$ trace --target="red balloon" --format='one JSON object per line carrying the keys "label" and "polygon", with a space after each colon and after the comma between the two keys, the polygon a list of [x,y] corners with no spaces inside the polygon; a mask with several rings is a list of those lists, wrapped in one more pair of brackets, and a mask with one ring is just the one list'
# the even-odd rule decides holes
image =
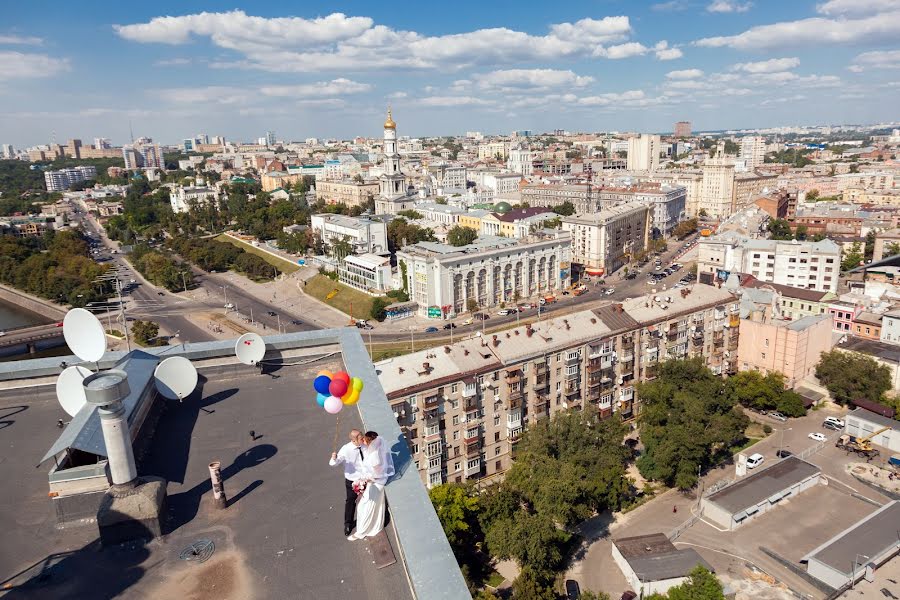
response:
{"label": "red balloon", "polygon": [[347,382],[346,382],[341,379],[333,379],[329,386],[329,391],[334,397],[340,398],[347,392],[348,386]]}
{"label": "red balloon", "polygon": [[[348,373],[343,371],[340,371],[333,374],[332,380],[342,380],[349,385],[351,379]],[[339,397],[341,395],[334,394]]]}

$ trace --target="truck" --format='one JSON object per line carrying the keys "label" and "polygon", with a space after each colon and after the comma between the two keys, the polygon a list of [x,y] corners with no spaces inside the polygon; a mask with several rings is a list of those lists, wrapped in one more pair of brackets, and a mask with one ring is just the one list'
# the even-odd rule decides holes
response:
{"label": "truck", "polygon": [[856,437],[848,434],[844,434],[839,437],[836,442],[835,446],[848,452],[854,452],[860,456],[864,456],[868,459],[878,456],[881,452],[872,446],[871,439],[892,427],[887,426],[865,437]]}
{"label": "truck", "polygon": [[555,303],[557,300],[557,298],[551,294],[540,299],[540,304],[543,305]]}

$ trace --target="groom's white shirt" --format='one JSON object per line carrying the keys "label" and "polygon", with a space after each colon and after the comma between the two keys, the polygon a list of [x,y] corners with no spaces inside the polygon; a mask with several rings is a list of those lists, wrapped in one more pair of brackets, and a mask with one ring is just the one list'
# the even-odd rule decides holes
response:
{"label": "groom's white shirt", "polygon": [[350,481],[355,481],[363,477],[362,468],[363,461],[360,457],[359,447],[350,442],[341,447],[337,454],[337,459],[329,459],[329,466],[335,466],[338,464],[343,464],[345,478]]}

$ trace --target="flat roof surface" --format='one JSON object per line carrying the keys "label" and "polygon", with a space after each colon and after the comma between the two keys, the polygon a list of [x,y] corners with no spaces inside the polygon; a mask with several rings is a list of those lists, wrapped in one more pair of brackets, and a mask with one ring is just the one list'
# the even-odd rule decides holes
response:
{"label": "flat roof surface", "polygon": [[[686,312],[692,312],[703,307],[737,302],[738,298],[726,290],[709,285],[697,283],[685,287],[679,290],[674,289],[664,290],[622,301],[623,308],[633,319],[642,324],[646,324],[669,319],[676,315]],[[657,298],[670,298],[671,302],[665,301],[665,309],[661,303],[647,300]]]}
{"label": "flat roof surface", "polygon": [[875,423],[881,426],[890,427],[896,430],[900,431],[900,422],[867,409],[859,407],[852,411],[846,416],[850,417],[854,417]]}
{"label": "flat roof surface", "polygon": [[875,560],[887,550],[898,545],[898,536],[897,529],[900,522],[900,502],[894,501],[887,504],[820,546],[804,557],[804,560],[815,559],[850,577],[852,570],[852,566],[858,555],[865,555]]}
{"label": "flat roof surface", "polygon": [[[0,486],[0,527],[10,543],[0,544],[0,583],[12,585],[3,599],[86,598],[190,598],[198,600],[233,598],[413,598],[392,526],[385,528],[398,562],[377,570],[367,541],[348,542],[343,535],[344,473],[328,466],[337,420],[316,405],[311,383],[318,370],[344,368],[334,357],[300,366],[283,367],[268,376],[244,369],[201,379],[201,390],[183,403],[170,402],[157,427],[153,444],[138,473],[167,478],[170,534],[151,543],[99,549],[95,525],[57,530],[47,494],[47,468],[34,469],[33,465],[59,433],[55,419],[66,417],[56,402],[53,387],[37,388],[20,400],[0,399],[0,416],[11,424],[0,430],[3,441],[22,460],[0,460],[0,476],[7,485]],[[213,509],[207,464],[219,459],[230,504],[226,510]],[[182,548],[200,539],[212,539],[217,549],[205,564],[178,560]],[[357,410],[344,409],[337,430],[341,444],[351,427],[363,427]]]}
{"label": "flat roof surface", "polygon": [[678,550],[664,534],[659,533],[623,538],[613,541],[618,550],[629,564],[640,580],[644,582],[665,580],[685,576],[689,574],[691,570],[699,564],[711,571],[715,571],[693,548]]}
{"label": "flat roof surface", "polygon": [[777,493],[783,491],[815,474],[820,473],[820,469],[794,456],[779,460],[770,466],[756,471],[733,484],[707,497],[707,501],[712,502],[726,510],[735,513],[756,505]]}
{"label": "flat roof surface", "polygon": [[897,346],[874,340],[869,340],[848,335],[846,340],[836,346],[841,349],[853,351],[874,356],[883,361],[896,364],[900,361],[900,352]]}

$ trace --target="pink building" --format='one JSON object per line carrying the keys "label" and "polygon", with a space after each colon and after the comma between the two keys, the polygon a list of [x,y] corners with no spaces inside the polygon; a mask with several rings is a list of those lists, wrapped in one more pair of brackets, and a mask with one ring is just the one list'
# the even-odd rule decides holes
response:
{"label": "pink building", "polygon": [[825,314],[805,317],[795,321],[783,321],[777,320],[763,321],[741,320],[738,348],[738,366],[740,371],[755,370],[765,374],[775,371],[783,373],[787,387],[794,387],[807,377],[813,374],[821,354],[832,350],[832,325],[830,316]]}
{"label": "pink building", "polygon": [[828,309],[833,319],[833,331],[840,333],[848,333],[852,331],[856,316],[862,311],[862,307],[853,304],[848,302],[838,300],[828,304]]}

